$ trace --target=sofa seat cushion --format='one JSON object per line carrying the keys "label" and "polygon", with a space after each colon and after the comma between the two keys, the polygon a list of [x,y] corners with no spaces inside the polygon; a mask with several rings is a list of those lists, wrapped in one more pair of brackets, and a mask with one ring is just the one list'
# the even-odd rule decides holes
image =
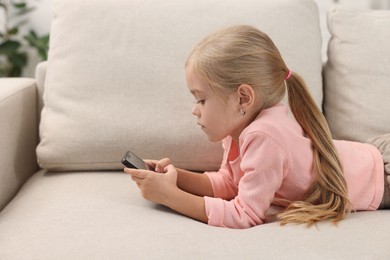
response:
{"label": "sofa seat cushion", "polygon": [[309,228],[303,225],[294,225],[280,226],[277,222],[266,224],[243,230],[238,230],[212,227],[175,213],[164,207],[145,201],[140,195],[137,187],[124,172],[97,172],[49,173],[41,170],[28,180],[16,197],[0,214],[0,259],[224,259],[382,259],[389,259],[388,241],[390,241],[390,232],[383,227],[388,227],[390,211],[363,212],[353,213],[345,220],[336,225],[328,222]]}
{"label": "sofa seat cushion", "polygon": [[390,11],[368,10],[361,10],[343,7],[335,7],[328,12],[328,23],[331,36],[328,49],[328,59],[324,72],[324,110],[332,132],[335,138],[359,141],[365,141],[370,137],[390,133],[390,28]]}
{"label": "sofa seat cushion", "polygon": [[184,74],[184,63],[192,47],[205,36],[220,27],[236,24],[251,24],[267,32],[275,41],[291,69],[301,74],[311,87],[318,105],[322,104],[322,81],[321,38],[317,7],[312,0],[248,0],[244,2],[233,0],[177,0],[155,1],[124,0],[113,2],[104,0],[55,0],[53,4],[53,15],[47,73],[43,98],[44,102],[40,127],[40,143],[37,150],[39,164],[43,168],[53,170],[104,170],[121,169],[120,159],[127,150],[131,150],[143,158],[158,159],[168,157],[179,167],[200,171],[217,169],[223,157],[220,143],[211,144],[196,124],[196,118],[190,113],[194,99],[187,89]]}

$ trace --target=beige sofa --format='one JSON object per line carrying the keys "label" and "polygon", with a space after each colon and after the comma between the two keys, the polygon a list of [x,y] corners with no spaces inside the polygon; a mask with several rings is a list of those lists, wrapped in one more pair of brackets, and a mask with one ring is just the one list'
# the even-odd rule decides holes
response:
{"label": "beige sofa", "polygon": [[275,41],[290,68],[305,78],[316,100],[328,119],[335,138],[363,141],[368,137],[390,132],[390,13],[383,11],[362,11],[336,7],[329,11],[329,28],[332,36],[328,49],[328,62],[323,66],[321,54],[321,36],[317,6],[310,0],[223,0],[175,0],[155,1],[55,0],[53,7],[49,61],[38,65],[36,79],[0,78],[0,259],[296,259],[390,259],[390,211],[356,212],[337,225],[321,222],[316,228],[297,225],[281,226],[275,222],[243,230],[211,227],[144,200],[129,176],[125,175],[119,162],[125,151],[130,149],[145,158],[170,157],[177,166],[199,171],[218,169],[221,158],[220,144],[210,144],[198,128],[191,113],[192,99],[186,88],[184,77],[184,61],[192,46],[205,35],[220,27],[235,24],[252,24],[268,33]]}

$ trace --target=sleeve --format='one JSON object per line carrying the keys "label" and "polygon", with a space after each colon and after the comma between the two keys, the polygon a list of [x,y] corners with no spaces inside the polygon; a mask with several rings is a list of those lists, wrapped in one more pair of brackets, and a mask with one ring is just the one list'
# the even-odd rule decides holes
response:
{"label": "sleeve", "polygon": [[288,168],[288,157],[283,148],[272,138],[264,134],[255,133],[249,135],[243,140],[240,149],[240,153],[242,158],[240,166],[244,174],[239,183],[237,196],[233,199],[229,201],[218,198],[205,197],[206,213],[209,220],[208,225],[233,228],[247,228],[264,223],[267,212],[274,198],[275,194],[281,185]]}
{"label": "sleeve", "polygon": [[231,143],[231,138],[223,140],[222,144],[224,151],[223,160],[220,168],[218,172],[205,172],[209,179],[211,183],[213,191],[214,197],[218,198],[227,199],[231,199],[236,196],[238,191],[238,187],[235,183],[227,165],[227,160],[230,147]]}

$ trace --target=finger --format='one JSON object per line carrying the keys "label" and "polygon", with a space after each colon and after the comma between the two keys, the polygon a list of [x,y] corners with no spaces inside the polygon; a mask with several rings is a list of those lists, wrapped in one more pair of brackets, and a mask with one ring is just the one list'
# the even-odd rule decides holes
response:
{"label": "finger", "polygon": [[158,162],[158,160],[144,159],[146,160],[144,160],[146,164],[150,166],[151,168],[155,169]]}
{"label": "finger", "polygon": [[167,165],[164,169],[164,170],[166,173],[174,171],[176,171],[176,167],[174,165],[171,164]]}
{"label": "finger", "polygon": [[166,171],[164,170],[167,165],[171,164],[171,160],[168,158],[164,158],[160,160],[159,160],[156,165],[156,172],[161,172],[159,173]]}
{"label": "finger", "polygon": [[142,179],[137,178],[132,176],[131,179],[136,183],[138,187],[140,187],[142,183]]}
{"label": "finger", "polygon": [[139,179],[143,179],[147,177],[149,173],[150,172],[146,170],[142,170],[130,168],[124,168],[125,173],[129,174],[133,177]]}

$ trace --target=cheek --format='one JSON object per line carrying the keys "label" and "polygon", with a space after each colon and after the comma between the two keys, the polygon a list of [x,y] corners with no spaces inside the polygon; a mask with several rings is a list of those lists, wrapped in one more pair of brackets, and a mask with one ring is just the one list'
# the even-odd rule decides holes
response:
{"label": "cheek", "polygon": [[211,123],[223,122],[225,117],[225,115],[227,112],[225,109],[217,106],[212,106],[212,104],[210,104],[210,106],[205,107],[205,112],[204,114],[208,121]]}
{"label": "cheek", "polygon": [[228,115],[228,111],[224,110],[218,110],[220,111],[215,110],[214,113],[208,115],[210,116],[207,118],[208,124],[208,126],[212,128],[213,130],[214,131],[219,133],[224,134],[229,131],[230,127],[231,121],[230,117]]}

